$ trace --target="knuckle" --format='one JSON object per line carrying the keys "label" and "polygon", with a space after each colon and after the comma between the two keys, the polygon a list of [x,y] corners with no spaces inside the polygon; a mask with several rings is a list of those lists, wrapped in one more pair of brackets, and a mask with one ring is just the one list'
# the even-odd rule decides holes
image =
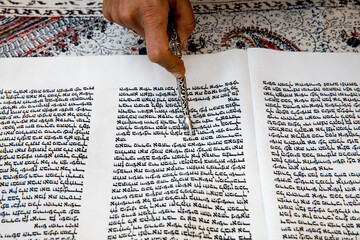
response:
{"label": "knuckle", "polygon": [[126,10],[122,8],[119,8],[117,11],[117,18],[122,22],[126,24],[131,26],[134,25],[135,19],[136,18],[133,12],[133,11]]}
{"label": "knuckle", "polygon": [[144,26],[145,25],[151,25],[163,23],[163,17],[166,16],[167,12],[165,8],[159,7],[159,3],[156,3],[156,1],[160,1],[158,0],[154,1],[146,1],[140,6],[139,11],[141,13]]}
{"label": "knuckle", "polygon": [[150,61],[156,63],[160,63],[162,60],[164,55],[163,51],[162,51],[159,49],[149,49],[147,55],[148,53],[148,57]]}

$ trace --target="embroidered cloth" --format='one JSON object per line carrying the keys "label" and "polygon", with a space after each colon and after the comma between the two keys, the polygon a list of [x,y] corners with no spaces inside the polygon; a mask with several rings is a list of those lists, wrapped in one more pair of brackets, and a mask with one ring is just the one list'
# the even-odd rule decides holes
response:
{"label": "embroidered cloth", "polygon": [[[334,0],[330,1],[310,0],[305,1],[281,0],[193,0],[192,4],[196,18],[197,26],[188,42],[188,54],[196,54],[217,52],[232,48],[240,48],[257,47],[293,51],[340,52],[358,52],[360,43],[359,31],[360,17],[360,0]],[[102,0],[49,0],[45,1],[35,0],[1,0],[0,5],[0,57],[53,56],[76,55],[146,54],[146,46],[142,39],[133,35],[127,30],[115,24],[107,22],[102,15]]]}

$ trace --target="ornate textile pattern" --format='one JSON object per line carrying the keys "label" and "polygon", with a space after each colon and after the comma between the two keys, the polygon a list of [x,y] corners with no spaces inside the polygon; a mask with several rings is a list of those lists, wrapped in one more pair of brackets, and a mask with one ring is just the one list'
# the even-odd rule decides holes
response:
{"label": "ornate textile pattern", "polygon": [[351,7],[360,5],[360,0],[305,0],[307,1],[299,0],[251,0],[246,1],[236,0],[227,0],[221,1],[215,0],[211,1],[207,1],[194,1],[193,6],[195,12],[199,11],[204,12],[229,11],[244,11],[249,10],[253,11],[260,10],[258,11],[271,10],[287,10],[300,9],[312,7],[328,7],[335,8],[347,6],[351,6]]}
{"label": "ornate textile pattern", "polygon": [[[21,16],[90,16],[102,16],[102,0],[75,0],[77,1],[69,0],[0,0],[0,15]],[[222,5],[225,4],[233,4],[240,1],[232,0],[191,0],[192,4],[196,6],[196,8],[202,8],[203,4],[210,6],[216,4]],[[258,4],[264,1],[250,0],[241,0],[242,4]],[[205,9],[209,9],[212,7],[205,7]],[[219,6],[214,7],[219,9]],[[284,2],[284,0],[279,0]]]}
{"label": "ornate textile pattern", "polygon": [[[0,15],[21,16],[98,16],[102,16],[102,0],[20,0],[0,0]],[[329,6],[334,7],[350,5],[360,5],[360,0],[305,0],[307,1],[299,0],[190,0],[193,6],[195,12],[204,12],[229,11],[252,10],[281,10],[316,6],[320,7]]]}
{"label": "ornate textile pattern", "polygon": [[349,35],[344,29],[341,33],[343,38],[343,41],[347,43],[347,45],[353,47],[353,48],[357,48],[360,44],[360,36],[355,27],[354,28],[354,29]]}
{"label": "ornate textile pattern", "polygon": [[[358,32],[360,27],[360,0],[343,0],[321,1],[317,0],[297,1],[284,0],[274,1],[194,0],[193,4],[197,25],[188,43],[188,54],[211,53],[233,48],[261,47],[293,51],[344,52],[358,52],[360,48],[360,41]],[[88,55],[141,54],[146,54],[146,48],[143,40],[131,34],[128,30],[106,21],[102,16],[90,17],[81,16],[71,17],[10,17],[5,15],[0,18],[0,57],[31,56]],[[76,1],[59,0],[55,1],[16,1],[0,0],[0,10],[3,5],[15,6],[17,2],[18,9],[25,9],[31,5],[37,10],[41,4],[46,9],[57,8],[63,11],[79,8],[86,9],[100,9],[101,0],[91,1],[80,0]],[[75,16],[79,12],[73,12]]]}
{"label": "ornate textile pattern", "polygon": [[239,48],[239,49],[251,47],[266,48],[277,50],[300,51],[300,50],[297,46],[287,39],[280,35],[271,31],[266,30],[253,27],[249,28],[241,27],[243,28],[238,28],[231,31],[223,37],[222,42],[222,46],[225,46],[227,48]]}
{"label": "ornate textile pattern", "polygon": [[102,0],[75,0],[77,1],[69,0],[0,0],[0,15],[21,16],[84,16],[82,15],[91,16],[102,16]]}
{"label": "ornate textile pattern", "polygon": [[80,42],[80,38],[91,38],[95,29],[101,33],[104,29],[106,24],[105,20],[101,18],[69,18],[51,17],[47,18],[41,17],[0,17],[0,57],[14,57],[37,56],[53,56],[69,51],[69,48],[73,48],[78,46]]}

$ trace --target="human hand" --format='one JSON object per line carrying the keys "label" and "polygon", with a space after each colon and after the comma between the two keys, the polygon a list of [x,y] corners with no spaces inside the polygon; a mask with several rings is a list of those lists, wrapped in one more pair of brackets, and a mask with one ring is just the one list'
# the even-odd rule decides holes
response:
{"label": "human hand", "polygon": [[191,5],[188,0],[103,0],[103,13],[106,19],[132,30],[143,37],[146,41],[148,58],[153,62],[157,63],[166,69],[176,77],[178,78],[185,75],[185,68],[183,62],[176,56],[173,53],[169,47],[169,36],[167,31],[169,11],[174,15],[178,35],[181,45],[181,49],[185,49],[187,39],[195,27],[195,21]]}

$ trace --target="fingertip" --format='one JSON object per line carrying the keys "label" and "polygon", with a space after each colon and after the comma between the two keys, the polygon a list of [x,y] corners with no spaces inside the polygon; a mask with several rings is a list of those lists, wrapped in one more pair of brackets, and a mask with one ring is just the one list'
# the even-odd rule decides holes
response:
{"label": "fingertip", "polygon": [[181,78],[185,76],[186,75],[179,72],[175,72],[171,74],[176,78]]}
{"label": "fingertip", "polygon": [[172,73],[172,75],[176,78],[181,78],[185,76],[185,74],[186,70],[184,65],[182,61],[181,61],[180,65],[177,65],[177,67],[173,69],[169,69],[168,71]]}
{"label": "fingertip", "polygon": [[176,78],[181,78],[185,76],[185,72],[186,72],[184,64],[177,56],[173,55],[173,57],[171,57],[171,61],[169,58],[169,61],[164,64],[159,64],[161,65]]}

